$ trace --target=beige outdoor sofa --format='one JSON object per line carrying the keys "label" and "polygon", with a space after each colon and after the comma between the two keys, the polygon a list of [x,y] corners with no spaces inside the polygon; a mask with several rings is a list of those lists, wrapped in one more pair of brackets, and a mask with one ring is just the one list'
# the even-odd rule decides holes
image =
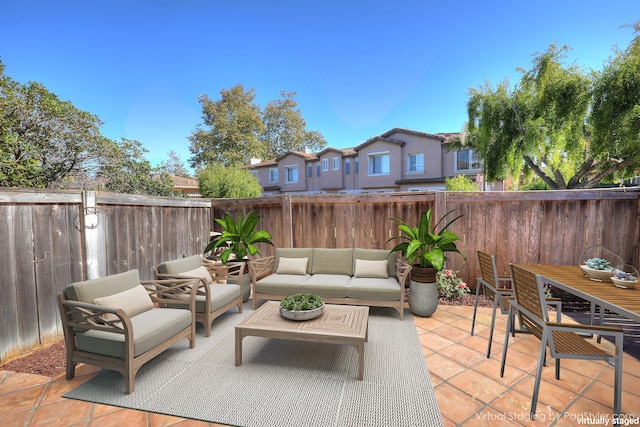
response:
{"label": "beige outdoor sofa", "polygon": [[[191,348],[195,347],[195,290],[198,281],[192,279],[140,281],[138,269],[67,285],[58,296],[58,300],[66,346],[66,376],[68,380],[74,378],[76,364],[81,362],[120,372],[125,380],[126,393],[134,392],[134,377],[141,366],[183,338],[189,339]],[[188,299],[185,308],[166,308],[166,304],[183,301],[181,295]]]}
{"label": "beige outdoor sofa", "polygon": [[328,304],[341,304],[391,307],[396,309],[403,320],[405,295],[404,289],[409,276],[410,266],[397,259],[396,253],[380,249],[342,248],[276,248],[274,256],[249,261],[254,310],[259,300],[280,300],[295,293],[311,293],[321,296]]}
{"label": "beige outdoor sofa", "polygon": [[242,312],[243,302],[248,299],[250,291],[249,274],[244,274],[247,264],[243,262],[236,262],[225,265],[205,260],[199,254],[174,260],[164,262],[153,268],[155,279],[178,278],[194,278],[200,281],[196,296],[196,322],[200,322],[205,328],[205,336],[210,336],[212,324],[215,319],[233,307],[238,306],[238,312]]}

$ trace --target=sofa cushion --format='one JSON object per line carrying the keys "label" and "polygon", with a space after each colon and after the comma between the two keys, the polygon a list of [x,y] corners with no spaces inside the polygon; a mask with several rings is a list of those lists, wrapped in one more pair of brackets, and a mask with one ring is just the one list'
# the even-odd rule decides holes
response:
{"label": "sofa cushion", "polygon": [[279,264],[279,257],[292,258],[308,258],[306,274],[311,274],[312,270],[313,248],[276,248],[274,256],[274,271],[277,271]]}
{"label": "sofa cushion", "polygon": [[367,278],[388,278],[388,260],[371,260],[355,259],[355,266],[354,277]]}
{"label": "sofa cushion", "polygon": [[[96,305],[105,307],[122,309],[130,318],[145,311],[152,309],[154,306],[152,301],[146,289],[142,285],[138,285],[130,289],[108,296],[96,298],[94,301]],[[114,314],[106,313],[101,316],[106,321],[112,320],[113,321],[118,320],[118,317]]]}
{"label": "sofa cushion", "polygon": [[[160,344],[191,325],[192,319],[191,311],[185,309],[165,308],[155,308],[139,314],[131,318],[132,327],[135,332],[134,337],[134,355],[137,356]],[[77,344],[79,350],[121,358],[124,358],[124,334],[97,330],[75,332]]]}
{"label": "sofa cushion", "polygon": [[280,256],[276,273],[282,274],[305,275],[307,270],[308,258],[289,258],[281,257]]}
{"label": "sofa cushion", "polygon": [[329,274],[346,275],[350,276],[353,275],[353,249],[323,248],[315,248],[313,256],[313,265],[312,274]]}
{"label": "sofa cushion", "polygon": [[186,257],[170,261],[163,262],[157,266],[158,273],[163,274],[175,274],[182,273],[186,271],[190,271],[195,269],[202,265],[202,255],[194,255],[192,256]]}
{"label": "sofa cushion", "polygon": [[345,275],[323,274],[314,274],[302,283],[302,293],[312,293],[324,297],[347,298],[347,286],[352,276]]}
{"label": "sofa cushion", "polygon": [[309,275],[291,275],[274,273],[256,282],[255,286],[256,292],[260,293],[283,294],[292,294],[299,293],[303,282],[309,278]]}
{"label": "sofa cushion", "polygon": [[65,294],[68,299],[75,300],[87,303],[94,304],[95,299],[119,293],[140,285],[139,271],[134,269],[128,271],[85,281],[74,283],[65,287],[64,290]]}
{"label": "sofa cushion", "polygon": [[213,283],[213,280],[207,268],[202,265],[194,269],[174,274],[177,276],[188,278],[201,278],[205,279],[206,283],[209,284]]}
{"label": "sofa cushion", "polygon": [[391,301],[399,301],[401,297],[401,289],[397,279],[390,277],[385,279],[375,278],[361,278],[353,277],[349,282],[347,288],[347,297],[352,298]]}
{"label": "sofa cushion", "polygon": [[371,260],[387,260],[388,262],[387,269],[389,277],[395,277],[396,272],[396,268],[397,252],[392,253],[388,250],[384,249],[372,249],[354,248],[354,259]]}

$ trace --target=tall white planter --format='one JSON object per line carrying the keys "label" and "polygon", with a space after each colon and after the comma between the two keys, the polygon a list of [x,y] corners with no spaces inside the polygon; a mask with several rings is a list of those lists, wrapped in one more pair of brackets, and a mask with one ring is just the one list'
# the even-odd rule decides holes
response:
{"label": "tall white planter", "polygon": [[424,317],[429,317],[436,311],[438,304],[438,297],[437,286],[435,282],[431,283],[423,283],[410,280],[409,305],[411,312],[416,315]]}

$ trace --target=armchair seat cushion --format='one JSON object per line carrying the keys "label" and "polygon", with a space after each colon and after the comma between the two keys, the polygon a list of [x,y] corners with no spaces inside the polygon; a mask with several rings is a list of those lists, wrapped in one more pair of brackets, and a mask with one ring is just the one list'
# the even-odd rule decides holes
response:
{"label": "armchair seat cushion", "polygon": [[[134,356],[137,356],[164,342],[191,325],[192,319],[191,311],[182,309],[162,308],[148,310],[132,317],[131,321],[134,332]],[[78,350],[121,358],[125,358],[124,335],[107,331],[89,330],[82,332],[76,332]]]}
{"label": "armchair seat cushion", "polygon": [[351,276],[337,274],[314,274],[304,281],[302,288],[302,292],[308,292],[328,297],[347,298],[347,286],[351,278]]}
{"label": "armchair seat cushion", "polygon": [[[211,303],[210,311],[214,311],[224,306],[240,296],[240,286],[235,284],[214,284],[210,285]],[[196,312],[205,312],[205,297],[197,294],[196,299]]]}
{"label": "armchair seat cushion", "polygon": [[383,279],[384,278],[363,278],[353,277],[349,282],[347,289],[347,296],[350,298],[369,299],[376,300],[400,300],[401,295],[400,290],[400,286],[397,280],[391,277]]}

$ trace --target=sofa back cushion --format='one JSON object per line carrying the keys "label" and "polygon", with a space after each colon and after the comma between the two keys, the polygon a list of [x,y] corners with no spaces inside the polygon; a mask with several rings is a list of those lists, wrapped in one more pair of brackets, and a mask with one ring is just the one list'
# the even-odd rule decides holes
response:
{"label": "sofa back cushion", "polygon": [[194,255],[192,256],[186,257],[164,262],[158,265],[157,268],[158,273],[163,274],[176,274],[191,271],[201,266],[202,264],[202,259],[201,255]]}
{"label": "sofa back cushion", "polygon": [[[390,250],[384,249],[370,249],[354,248],[354,259],[369,260],[373,261],[386,260],[388,261],[387,265],[388,277],[395,277],[396,269],[397,252],[390,253]],[[354,263],[355,266],[355,260]]]}
{"label": "sofa back cushion", "polygon": [[306,270],[307,274],[311,274],[312,270],[314,250],[313,248],[275,248],[275,260],[274,271],[278,271],[280,257],[289,258],[308,258]]}
{"label": "sofa back cushion", "polygon": [[315,248],[313,256],[313,265],[312,274],[335,274],[353,276],[353,248],[348,248],[344,249],[340,248]]}
{"label": "sofa back cushion", "polygon": [[133,288],[140,285],[139,271],[134,269],[129,271],[80,282],[74,283],[65,287],[64,291],[67,298],[70,299],[93,304],[95,303],[95,299],[113,295]]}

